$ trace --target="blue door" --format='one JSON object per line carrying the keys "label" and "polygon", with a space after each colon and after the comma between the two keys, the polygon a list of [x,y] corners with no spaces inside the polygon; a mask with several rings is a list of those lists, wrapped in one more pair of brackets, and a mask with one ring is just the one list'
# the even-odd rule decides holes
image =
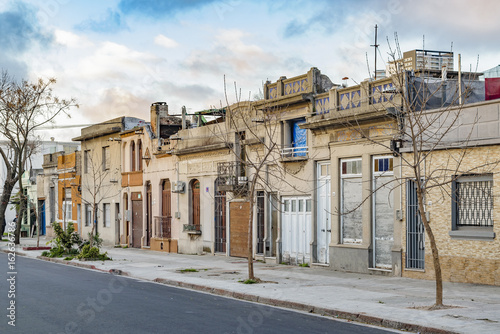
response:
{"label": "blue door", "polygon": [[41,206],[41,231],[40,235],[46,235],[46,226],[45,209],[45,202],[44,200]]}
{"label": "blue door", "polygon": [[305,123],[305,120],[298,120],[300,121],[296,121],[293,123],[292,136],[293,140],[292,144],[293,150],[293,156],[305,156],[307,152],[307,136],[306,129],[301,129],[298,125]]}

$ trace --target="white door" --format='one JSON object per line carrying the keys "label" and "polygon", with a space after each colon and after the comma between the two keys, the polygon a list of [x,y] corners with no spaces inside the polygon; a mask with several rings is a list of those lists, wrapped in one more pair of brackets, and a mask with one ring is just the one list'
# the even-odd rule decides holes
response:
{"label": "white door", "polygon": [[317,166],[317,173],[318,177],[317,184],[317,241],[317,259],[318,263],[329,264],[329,245],[331,238],[331,187],[330,166],[330,162],[319,162]]}
{"label": "white door", "polygon": [[283,197],[282,200],[283,205],[282,216],[282,256],[284,261],[286,262],[298,264],[303,263],[310,263],[311,219],[311,197]]}
{"label": "white door", "polygon": [[388,269],[392,269],[392,248],[394,240],[394,221],[393,190],[394,186],[393,167],[393,156],[384,156],[382,157],[373,157],[373,213],[373,266],[377,268]]}

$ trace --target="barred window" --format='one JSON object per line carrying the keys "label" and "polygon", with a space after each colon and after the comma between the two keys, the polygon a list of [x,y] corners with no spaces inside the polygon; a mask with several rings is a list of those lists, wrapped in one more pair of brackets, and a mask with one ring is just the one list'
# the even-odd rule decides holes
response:
{"label": "barred window", "polygon": [[452,203],[454,215],[454,224],[456,228],[465,226],[486,227],[493,227],[493,179],[492,175],[469,175],[458,178],[453,184],[453,199]]}

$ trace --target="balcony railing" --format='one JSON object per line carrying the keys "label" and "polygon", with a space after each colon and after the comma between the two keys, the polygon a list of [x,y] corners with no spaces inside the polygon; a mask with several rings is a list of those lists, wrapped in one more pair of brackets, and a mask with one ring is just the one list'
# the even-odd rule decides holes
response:
{"label": "balcony railing", "polygon": [[248,180],[246,172],[246,164],[239,162],[220,162],[217,166],[218,178],[217,189],[220,191],[241,191],[247,188]]}
{"label": "balcony railing", "polygon": [[172,217],[170,216],[156,216],[155,218],[154,216],[155,226],[155,233],[154,237],[157,238],[171,238],[171,223]]}
{"label": "balcony railing", "polygon": [[287,158],[302,157],[306,157],[308,153],[308,149],[307,145],[302,147],[292,147],[284,148],[281,150],[281,154],[282,158]]}

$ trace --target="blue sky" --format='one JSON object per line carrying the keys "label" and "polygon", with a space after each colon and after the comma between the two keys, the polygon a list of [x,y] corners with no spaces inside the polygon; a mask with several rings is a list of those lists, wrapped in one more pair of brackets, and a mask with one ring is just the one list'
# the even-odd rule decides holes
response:
{"label": "blue sky", "polygon": [[[449,51],[453,45],[454,54],[462,54],[462,68],[475,70],[479,55],[478,71],[484,70],[500,64],[498,41],[500,1],[431,0],[413,1],[399,0],[277,1],[206,0],[173,1],[133,0],[88,1],[68,0],[0,1],[0,67],[16,77],[34,80],[39,77],[55,77],[58,81],[55,90],[60,97],[76,97],[81,107],[71,112],[72,120],[60,119],[57,124],[89,124],[124,115],[139,117],[149,121],[149,105],[157,101],[167,101],[171,113],[178,113],[184,104],[191,112],[219,105],[224,98],[224,75],[229,88],[229,99],[234,101],[234,81],[241,90],[243,98],[253,97],[267,80],[275,81],[282,76],[292,77],[306,72],[312,67],[317,67],[335,83],[341,83],[343,77],[349,77],[348,85],[368,78],[367,59],[373,72],[373,26],[378,24],[380,49],[377,69],[383,69],[388,58],[388,41],[394,48],[394,33],[397,32],[402,51],[422,48]],[[79,135],[80,128],[65,129],[46,132],[45,137],[55,136],[57,140],[66,140]]]}

